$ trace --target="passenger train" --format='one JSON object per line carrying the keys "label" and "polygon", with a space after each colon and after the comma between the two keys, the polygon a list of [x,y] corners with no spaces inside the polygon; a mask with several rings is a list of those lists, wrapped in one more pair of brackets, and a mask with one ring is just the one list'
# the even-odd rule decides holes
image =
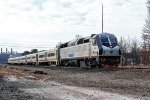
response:
{"label": "passenger train", "polygon": [[100,34],[93,34],[90,36],[82,38],[75,39],[71,41],[66,42],[62,44],[61,44],[54,49],[50,50],[27,55],[13,58],[9,58],[8,61],[9,64],[26,65],[46,65],[65,66],[69,66],[88,67],[99,67],[97,68],[109,66],[110,67],[116,67],[120,64],[121,52],[120,48],[119,47],[117,39],[113,34],[107,33],[102,33]]}

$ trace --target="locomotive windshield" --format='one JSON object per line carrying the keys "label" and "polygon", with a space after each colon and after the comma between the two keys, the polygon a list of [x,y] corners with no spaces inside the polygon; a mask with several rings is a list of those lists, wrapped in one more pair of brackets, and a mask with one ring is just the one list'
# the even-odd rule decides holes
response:
{"label": "locomotive windshield", "polygon": [[108,47],[113,47],[117,46],[118,42],[115,36],[111,34],[107,35],[109,34],[105,35],[101,35],[100,38],[102,45]]}
{"label": "locomotive windshield", "polygon": [[110,45],[109,41],[107,36],[101,36],[101,39],[102,45],[109,47]]}
{"label": "locomotive windshield", "polygon": [[111,44],[112,47],[114,47],[118,45],[118,42],[115,36],[114,35],[110,35],[109,37]]}

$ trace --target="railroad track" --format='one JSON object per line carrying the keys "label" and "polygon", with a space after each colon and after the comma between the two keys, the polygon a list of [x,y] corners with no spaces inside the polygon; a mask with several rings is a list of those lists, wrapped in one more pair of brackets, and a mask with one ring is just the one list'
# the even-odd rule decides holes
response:
{"label": "railroad track", "polygon": [[6,65],[1,65],[1,67],[12,67],[16,68],[31,69],[32,71],[36,70],[36,71],[40,70],[38,71],[53,70],[60,70],[69,71],[73,71],[78,72],[76,71],[81,72],[108,72],[113,71],[111,72],[116,71],[120,71],[135,72],[149,72],[150,74],[150,68],[112,68],[114,69],[110,68],[99,68],[101,69],[94,68],[90,69],[92,68],[87,68],[73,67],[69,67],[55,66],[33,66],[21,65],[23,66],[15,65],[10,65],[4,64]]}

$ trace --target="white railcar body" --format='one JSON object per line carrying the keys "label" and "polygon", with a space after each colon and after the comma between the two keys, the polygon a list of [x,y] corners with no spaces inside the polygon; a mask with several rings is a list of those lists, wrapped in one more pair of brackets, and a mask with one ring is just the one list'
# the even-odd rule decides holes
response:
{"label": "white railcar body", "polygon": [[31,60],[32,63],[36,63],[37,62],[37,58],[35,57],[37,57],[37,53],[33,53],[35,54],[30,54]]}
{"label": "white railcar body", "polygon": [[8,64],[13,64],[12,58],[9,58],[8,60]]}
{"label": "white railcar body", "polygon": [[18,61],[20,65],[22,62],[22,57],[18,57]]}
{"label": "white railcar body", "polygon": [[46,53],[46,62],[50,65],[57,65],[58,64],[57,51],[58,50],[54,49],[52,50],[48,50]]}
{"label": "white railcar body", "polygon": [[16,64],[16,58],[13,58],[13,63]]}
{"label": "white railcar body", "polygon": [[11,64],[14,64],[14,58],[11,58]]}
{"label": "white railcar body", "polygon": [[15,59],[15,64],[19,64],[19,60],[17,56]]}
{"label": "white railcar body", "polygon": [[31,58],[30,54],[26,56],[26,63],[29,64],[31,63]]}
{"label": "white railcar body", "polygon": [[38,55],[38,63],[43,62],[47,61],[46,60],[46,51],[41,51],[43,52],[39,52]]}
{"label": "white railcar body", "polygon": [[26,56],[22,56],[22,64],[26,64]]}

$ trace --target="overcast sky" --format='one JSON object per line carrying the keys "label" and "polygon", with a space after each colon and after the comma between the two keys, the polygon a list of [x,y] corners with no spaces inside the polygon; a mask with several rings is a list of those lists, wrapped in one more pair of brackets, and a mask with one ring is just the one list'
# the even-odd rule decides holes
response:
{"label": "overcast sky", "polygon": [[[9,50],[12,47],[14,51],[18,51],[21,52],[27,50],[31,51],[32,48],[38,47],[40,49],[48,49],[54,47],[58,42],[63,41],[61,42],[68,41],[74,39],[76,35],[88,36],[91,34],[96,34],[101,33],[101,6],[102,0],[0,0],[0,47],[4,48],[8,47]],[[118,38],[123,37],[128,37],[140,39],[143,25],[147,17],[146,0],[103,0],[104,6],[104,31],[115,34]]]}

